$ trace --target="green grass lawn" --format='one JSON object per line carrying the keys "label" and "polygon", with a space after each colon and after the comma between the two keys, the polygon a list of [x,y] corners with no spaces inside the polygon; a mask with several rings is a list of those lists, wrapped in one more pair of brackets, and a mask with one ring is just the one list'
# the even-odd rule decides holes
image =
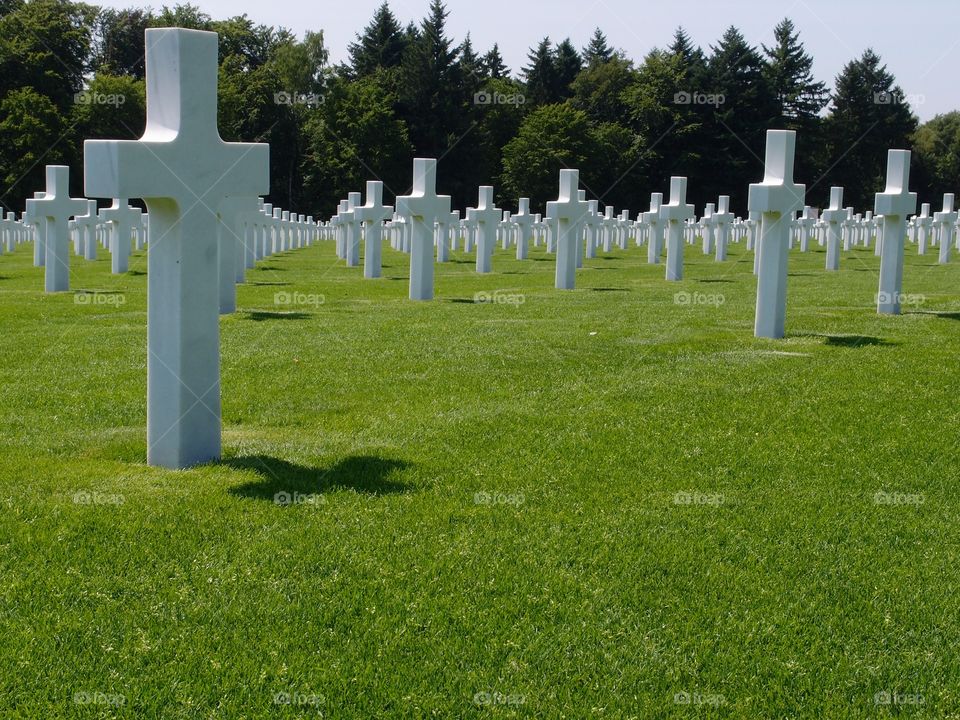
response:
{"label": "green grass lawn", "polygon": [[[878,317],[874,306],[879,263],[870,249],[844,254],[840,273],[825,273],[823,249],[791,256],[785,341],[753,339],[755,280],[742,243],[720,264],[688,245],[685,281],[671,284],[637,247],[586,261],[573,292],[553,290],[554,260],[538,248],[525,263],[498,249],[492,275],[478,276],[463,252],[437,270],[437,298],[428,304],[407,301],[407,257],[386,248],[384,278],[371,282],[336,260],[331,242],[262,261],[239,289],[239,312],[221,320],[224,461],[178,473],[145,466],[146,262],[137,252],[128,275],[113,278],[105,252],[96,263],[73,258],[72,288],[118,295],[45,295],[28,246],[0,258],[0,718],[789,718],[960,717],[960,402],[960,262],[943,268],[908,245],[904,291],[917,296],[901,317]],[[317,304],[277,305],[276,293],[299,293]],[[474,303],[475,293],[497,291],[518,302]],[[275,503],[276,493],[301,493],[297,504]],[[677,303],[680,291],[699,302]]]}

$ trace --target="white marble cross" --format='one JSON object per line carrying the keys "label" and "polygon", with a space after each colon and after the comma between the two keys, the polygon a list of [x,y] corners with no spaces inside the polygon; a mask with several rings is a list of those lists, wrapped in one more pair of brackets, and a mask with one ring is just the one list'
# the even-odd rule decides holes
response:
{"label": "white marble cross", "polygon": [[631,228],[630,213],[629,209],[623,209],[618,220],[618,247],[622,250],[627,250],[628,246],[629,236]]}
{"label": "white marble cross", "polygon": [[111,207],[100,210],[100,218],[109,224],[111,231],[110,236],[111,270],[113,274],[127,273],[131,246],[131,236],[134,220],[137,215],[128,203],[127,198],[115,198]]}
{"label": "white marble cross", "polygon": [[801,234],[800,241],[800,251],[804,253],[808,251],[811,232],[817,221],[817,209],[810,206],[804,206],[800,221],[799,220]]}
{"label": "white marble cross", "polygon": [[907,217],[917,211],[917,194],[909,192],[910,159],[912,154],[906,150],[888,150],[886,187],[884,192],[876,194],[875,213],[882,216],[881,238],[877,240],[882,244],[882,250],[877,308],[879,314],[899,314],[902,288],[905,234]]}
{"label": "white marble cross", "polygon": [[958,214],[954,209],[954,194],[946,193],[943,199],[943,210],[934,214],[934,223],[939,226],[939,264],[948,264],[951,250],[953,230],[958,218]]}
{"label": "white marble cross", "polygon": [[761,232],[758,246],[759,258],[757,299],[755,325],[755,337],[783,338],[785,333],[785,307],[786,301],[788,248],[790,232],[790,221],[797,210],[804,205],[805,186],[795,183],[793,179],[795,158],[796,132],[787,130],[768,130],[765,158],[765,177],[761,183],[749,185],[749,210],[761,212]]}
{"label": "white marble cross", "polygon": [[83,256],[85,260],[94,261],[97,259],[97,204],[95,200],[88,200],[85,214],[75,216],[75,227],[79,235]]}
{"label": "white marble cross", "polygon": [[714,250],[713,216],[716,206],[712,203],[706,203],[703,215],[700,220],[701,235],[702,241],[702,250],[705,255],[713,254]]}
{"label": "white marble cross", "polygon": [[516,260],[523,260],[528,258],[528,249],[532,226],[535,221],[534,217],[530,212],[530,202],[529,198],[519,198],[518,203],[518,212],[511,216],[510,221],[517,226],[517,239]]}
{"label": "white marble cross", "polygon": [[716,261],[725,261],[727,257],[727,248],[729,236],[729,226],[733,222],[734,216],[729,209],[730,197],[722,194],[719,198],[717,210],[713,214],[712,219],[713,223],[716,227],[716,250],[715,257]]}
{"label": "white marble cross", "polygon": [[493,198],[494,190],[493,186],[480,186],[477,206],[471,214],[468,208],[468,216],[478,224],[477,237],[476,266],[476,273],[488,273],[492,271],[492,258],[496,237],[496,232],[498,225],[502,218],[502,210],[496,207]]}
{"label": "white marble cross", "polygon": [[410,219],[411,226],[409,298],[413,300],[431,300],[434,295],[434,227],[437,220],[442,217],[445,221],[450,212],[451,197],[436,195],[437,159],[415,158],[413,168],[413,187],[410,195],[396,197],[398,213]]}
{"label": "white marble cross", "polygon": [[45,193],[41,191],[34,193],[33,198],[26,200],[26,204],[22,219],[25,227],[31,227],[35,228],[34,236],[33,255],[33,263],[34,267],[42,267],[45,265],[46,245],[46,219],[37,213],[33,201],[44,198]]}
{"label": "white marble cross", "polygon": [[558,200],[547,203],[547,216],[555,220],[557,224],[555,288],[560,289],[574,289],[577,258],[579,254],[579,235],[582,221],[588,210],[588,202],[581,200],[578,189],[579,181],[579,171],[574,169],[560,169]]}
{"label": "white marble cross", "polygon": [[392,218],[394,207],[383,205],[383,183],[379,181],[366,181],[366,203],[354,209],[354,214],[357,220],[363,224],[364,230],[364,277],[369,279],[380,278],[382,269],[382,234],[383,222]]}
{"label": "white marble cross", "polygon": [[[660,204],[658,214],[660,222],[664,224],[667,232],[667,242],[666,281],[678,281],[683,279],[683,236],[686,222],[694,217],[695,210],[693,205],[686,202],[687,185],[687,178],[674,176],[670,182],[670,201],[665,205]],[[654,203],[652,195],[651,205]]]}
{"label": "white marble cross", "polygon": [[840,224],[846,221],[847,211],[843,207],[843,187],[831,187],[829,208],[820,215],[827,226],[827,241],[826,270],[835,271],[839,270],[840,248]]}
{"label": "white marble cross", "polygon": [[[641,214],[641,220],[648,229],[647,263],[652,264],[659,264],[662,252],[661,238],[663,234],[664,225],[667,221],[662,219],[661,212],[663,205],[663,196],[661,192],[651,193],[649,210]],[[682,180],[682,193],[685,197],[686,191],[686,178],[671,178],[671,192],[674,192],[674,180]],[[680,272],[682,277],[682,261],[681,259]],[[685,202],[685,198],[680,199],[681,204]]]}
{"label": "white marble cross", "polygon": [[355,211],[361,204],[362,200],[360,192],[349,192],[347,200],[346,210],[340,212],[345,230],[345,238],[346,266],[351,267],[358,267],[360,263],[359,256],[361,223],[356,216]]}
{"label": "white marble cross", "polygon": [[226,143],[220,138],[217,126],[218,39],[216,33],[178,28],[146,29],[147,124],[143,137],[137,141],[89,140],[85,142],[85,185],[87,194],[98,197],[136,197],[145,199],[150,215],[150,241],[148,249],[148,315],[147,408],[148,464],[180,469],[220,458],[221,448],[217,234],[217,210],[225,196],[257,196],[269,192],[269,145]]}
{"label": "white marble cross", "polygon": [[219,314],[229,314],[235,312],[237,301],[236,285],[238,281],[238,270],[244,269],[245,226],[249,219],[258,212],[259,198],[255,196],[224,197],[219,206],[218,220]]}
{"label": "white marble cross", "polygon": [[[88,201],[83,199],[74,199],[69,196],[69,166],[48,165],[46,169],[46,191],[43,197],[33,199],[28,205],[40,221],[37,225],[38,235],[36,242],[41,242],[40,228],[43,227],[45,234],[45,291],[49,293],[69,290],[69,237],[68,222],[71,216],[76,216],[88,209]],[[95,214],[96,202],[92,200]]]}
{"label": "white marble cross", "polygon": [[921,212],[914,220],[917,235],[918,255],[925,255],[928,245],[930,232],[933,222],[933,218],[930,213],[931,209],[930,203],[923,203],[921,206]]}
{"label": "white marble cross", "polygon": [[35,228],[33,243],[33,267],[42,267],[47,260],[47,219],[37,213],[37,207],[33,204],[47,193],[35,192],[32,198],[27,200],[23,213],[23,221],[24,229]]}
{"label": "white marble cross", "polygon": [[588,201],[588,209],[583,219],[583,224],[585,228],[586,246],[586,258],[595,258],[598,239],[598,231],[602,218],[598,210],[598,200],[594,199]]}

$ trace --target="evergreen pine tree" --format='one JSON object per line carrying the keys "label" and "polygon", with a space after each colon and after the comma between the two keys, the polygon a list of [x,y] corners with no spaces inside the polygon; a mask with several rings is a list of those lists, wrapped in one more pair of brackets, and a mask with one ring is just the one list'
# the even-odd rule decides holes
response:
{"label": "evergreen pine tree", "polygon": [[494,44],[493,48],[485,54],[482,61],[485,69],[486,75],[493,79],[500,79],[508,77],[510,73],[509,69],[505,64],[499,50],[498,44]]}
{"label": "evergreen pine tree", "polygon": [[828,159],[831,167],[825,187],[840,185],[846,187],[845,202],[859,208],[872,208],[874,194],[882,189],[888,149],[910,147],[911,138],[918,124],[893,76],[872,49],[867,49],[861,57],[848,63],[837,78],[830,114],[824,122],[830,155]]}
{"label": "evergreen pine tree", "polygon": [[378,68],[388,68],[400,65],[407,42],[400,24],[385,1],[378,7],[371,21],[357,37],[357,40],[348,46],[350,65],[353,73],[357,78],[371,74]]}
{"label": "evergreen pine tree", "polygon": [[[816,118],[829,101],[829,94],[824,83],[815,81],[812,72],[813,58],[807,54],[791,20],[783,19],[774,30],[775,43],[770,47],[762,46],[767,60],[765,74],[768,84],[775,95],[780,107],[781,126],[800,129],[810,118]],[[793,126],[795,121],[800,127]]]}
{"label": "evergreen pine tree", "polygon": [[526,102],[535,105],[549,104],[557,101],[558,97],[557,88],[557,71],[549,37],[545,37],[536,47],[531,49],[528,55],[529,65],[523,69],[524,78],[526,83]]}
{"label": "evergreen pine tree", "polygon": [[609,61],[613,56],[613,50],[609,47],[606,37],[598,26],[594,32],[588,44],[582,51],[584,62],[587,66],[598,63],[604,63]]}
{"label": "evergreen pine tree", "polygon": [[558,95],[564,99],[571,96],[572,92],[570,88],[571,83],[575,80],[583,68],[582,59],[568,37],[556,46],[555,55],[556,87]]}

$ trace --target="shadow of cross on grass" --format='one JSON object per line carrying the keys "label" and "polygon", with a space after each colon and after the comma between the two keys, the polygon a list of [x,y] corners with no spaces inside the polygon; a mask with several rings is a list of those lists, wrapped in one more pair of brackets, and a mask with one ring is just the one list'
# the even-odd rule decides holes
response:
{"label": "shadow of cross on grass", "polygon": [[794,337],[801,337],[818,338],[823,339],[825,345],[836,347],[855,348],[875,346],[894,346],[898,344],[882,338],[872,336],[854,335],[836,335],[812,333],[800,333],[802,334],[790,335]]}
{"label": "shadow of cross on grass", "polygon": [[394,474],[410,465],[405,461],[366,455],[350,456],[328,467],[312,467],[300,465],[281,459],[262,455],[232,457],[221,461],[219,465],[239,470],[252,471],[260,475],[261,480],[242,484],[228,490],[234,495],[273,502],[277,493],[321,494],[339,489],[351,489],[361,493],[376,495],[409,492],[413,486],[391,479]]}
{"label": "shadow of cross on grass", "polygon": [[955,320],[960,320],[960,312],[928,311],[915,311],[906,313],[906,314],[921,315],[926,315],[941,318]]}

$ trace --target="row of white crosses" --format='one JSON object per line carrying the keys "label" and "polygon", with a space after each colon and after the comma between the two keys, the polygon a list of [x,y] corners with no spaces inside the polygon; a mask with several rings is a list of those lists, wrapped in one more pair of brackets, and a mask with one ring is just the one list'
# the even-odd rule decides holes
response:
{"label": "row of white crosses", "polygon": [[29,224],[25,224],[22,219],[18,220],[14,211],[9,211],[5,214],[0,211],[0,255],[4,252],[10,253],[14,252],[19,245],[29,242],[33,239],[34,233],[34,229]]}
{"label": "row of white crosses", "polygon": [[[115,198],[111,207],[97,211],[97,201],[68,197],[69,168],[65,166],[47,166],[47,189],[27,201],[24,219],[27,224],[18,226],[12,213],[0,224],[7,244],[13,249],[18,238],[34,240],[34,265],[45,268],[45,287],[48,292],[69,291],[69,238],[73,240],[74,253],[90,261],[97,260],[97,244],[111,251],[111,273],[120,274],[128,272],[131,243],[139,250],[146,246],[150,215],[129,205],[126,198]],[[306,246],[318,237],[319,229],[312,218],[276,209],[266,211],[262,198],[254,197],[225,197],[218,210],[220,313],[234,312],[236,305],[235,284],[244,282],[245,269],[254,266],[255,261],[274,253]],[[64,240],[64,220],[68,240]]]}
{"label": "row of white crosses", "polygon": [[[142,197],[150,213],[151,234],[148,255],[148,463],[177,469],[218,458],[221,451],[221,409],[219,371],[218,287],[237,262],[220,263],[223,237],[237,241],[239,216],[261,237],[253,246],[266,248],[268,220],[273,241],[270,250],[289,249],[291,216],[265,205],[254,210],[250,201],[224,205],[228,198],[257,198],[269,191],[268,145],[222,142],[216,128],[217,34],[176,28],[146,30],[147,127],[138,141],[87,141],[85,145],[85,183],[88,196],[111,198]],[[760,218],[757,335],[782,338],[790,221],[803,202],[804,188],[792,182],[795,133],[772,130],[768,135],[765,181],[750,188],[750,209]],[[397,215],[406,225],[411,267],[409,293],[413,300],[433,298],[435,237],[438,226],[445,245],[453,219],[449,197],[436,194],[436,159],[414,159],[413,191],[397,198]],[[578,170],[561,170],[558,199],[548,204],[556,256],[556,287],[573,288],[584,232],[591,234],[600,220],[580,189]],[[892,288],[899,297],[896,249],[902,250],[907,207],[905,178],[878,197],[877,214],[883,214],[884,247],[881,292]],[[682,278],[682,224],[692,218],[693,210],[685,201],[685,179],[671,178],[671,202],[657,209],[657,224],[667,232],[667,278]],[[67,236],[67,218],[84,210],[54,183],[36,211],[55,220],[47,258],[55,268]],[[471,219],[478,225],[478,268],[487,267],[488,252],[502,215],[493,213],[492,197],[484,191]],[[389,213],[368,186],[368,217],[356,197],[342,210],[370,229],[379,226]],[[342,232],[344,255],[355,259],[351,244],[359,241],[360,233]],[[320,237],[330,237],[338,225],[333,222],[316,230]],[[228,225],[221,214],[225,207],[234,220]]]}
{"label": "row of white crosses", "polygon": [[[840,268],[841,251],[846,252],[858,247],[870,248],[872,242],[875,256],[882,256],[882,230],[883,217],[871,209],[862,214],[855,213],[853,207],[843,207],[843,187],[831,187],[830,206],[821,213],[815,208],[805,206],[800,216],[791,222],[790,248],[798,240],[800,252],[808,252],[810,240],[815,238],[821,246],[826,246],[826,270],[837,272]],[[939,246],[940,264],[948,263],[957,227],[957,215],[953,211],[953,194],[945,194],[943,213],[930,214],[930,204],[923,203],[920,214],[912,217],[906,224],[905,233],[917,245],[918,253],[923,256],[931,245]],[[960,247],[960,238],[956,241]]]}
{"label": "row of white crosses", "polygon": [[[759,262],[755,333],[757,337],[784,338],[787,274],[787,257],[790,239],[790,219],[804,201],[805,187],[793,182],[796,134],[792,131],[772,130],[767,133],[765,177],[761,183],[750,186],[749,209],[762,215],[761,237],[758,247]],[[910,152],[905,150],[890,150],[888,154],[886,190],[876,196],[874,215],[881,219],[879,242],[881,261],[877,309],[880,314],[899,314],[903,277],[903,262],[907,220],[917,209],[917,195],[909,191]],[[824,212],[826,222],[831,226],[842,220],[840,210],[842,195],[833,188],[831,208]],[[836,260],[840,241],[834,227],[828,227],[828,263]],[[955,223],[957,219],[948,217],[947,223]]]}
{"label": "row of white crosses", "polygon": [[45,291],[50,292],[69,291],[70,259],[69,255],[70,237],[74,240],[74,252],[88,260],[97,260],[97,241],[111,249],[111,272],[118,274],[127,272],[132,236],[136,236],[137,248],[141,248],[145,241],[148,219],[139,209],[130,207],[125,199],[115,199],[112,207],[97,211],[97,201],[69,197],[69,167],[51,165],[46,167],[46,189],[27,201],[23,219],[25,224],[31,228],[34,245],[34,266],[45,268]]}

